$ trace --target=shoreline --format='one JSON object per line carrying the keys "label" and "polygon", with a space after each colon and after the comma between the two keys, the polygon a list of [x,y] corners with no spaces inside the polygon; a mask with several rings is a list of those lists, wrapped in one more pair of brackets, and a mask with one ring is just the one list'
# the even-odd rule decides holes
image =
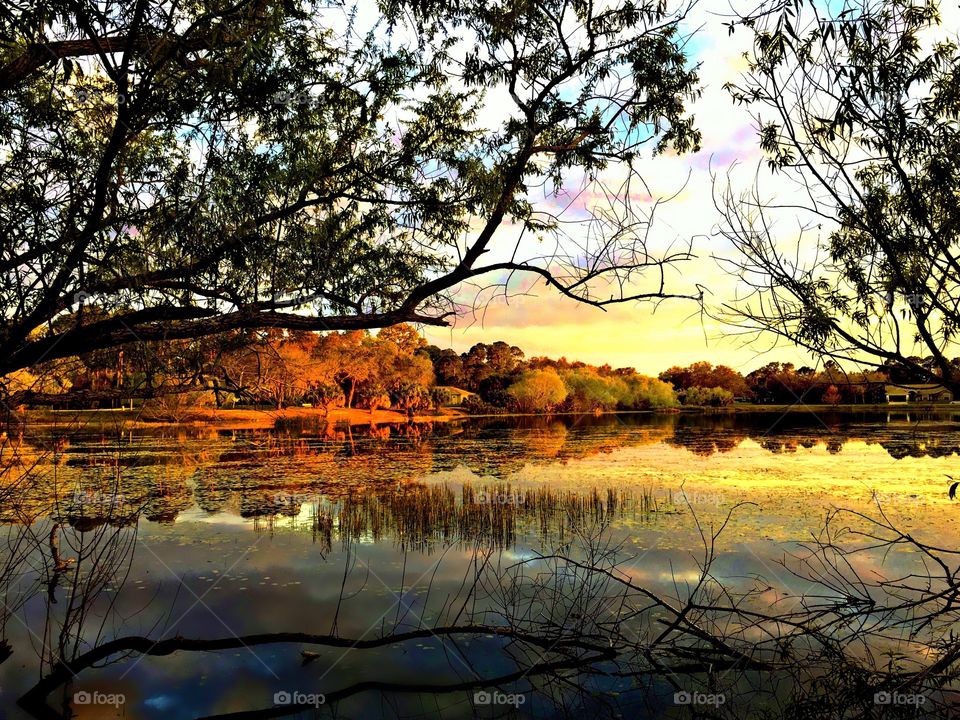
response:
{"label": "shoreline", "polygon": [[96,423],[102,425],[121,424],[125,427],[131,428],[216,426],[227,429],[234,428],[252,429],[273,428],[279,423],[301,421],[324,423],[358,425],[374,425],[404,423],[448,422],[469,417],[450,408],[436,414],[416,414],[411,417],[405,413],[393,410],[379,409],[372,413],[368,410],[337,408],[328,412],[317,408],[290,407],[282,409],[206,409],[187,413],[181,419],[158,418],[146,413],[140,408],[132,410],[126,408],[108,409],[40,410],[29,409],[16,415],[27,421],[30,425],[53,426],[69,423]]}
{"label": "shoreline", "polygon": [[658,410],[645,410],[597,412],[468,414],[455,408],[446,408],[435,413],[408,415],[397,410],[379,409],[372,413],[368,410],[337,408],[327,411],[316,408],[291,407],[282,409],[208,409],[191,412],[178,419],[166,419],[148,415],[140,408],[56,410],[28,409],[15,415],[33,425],[51,426],[77,422],[107,425],[121,424],[130,428],[190,426],[209,426],[258,429],[275,427],[279,423],[295,421],[325,422],[334,424],[369,425],[440,422],[445,423],[477,418],[554,417],[591,415],[597,417],[623,415],[724,415],[758,413],[804,414],[827,413],[960,413],[960,405],[942,404],[889,405],[885,404],[855,405],[816,405],[812,404],[772,405],[743,404],[725,407],[683,407]]}

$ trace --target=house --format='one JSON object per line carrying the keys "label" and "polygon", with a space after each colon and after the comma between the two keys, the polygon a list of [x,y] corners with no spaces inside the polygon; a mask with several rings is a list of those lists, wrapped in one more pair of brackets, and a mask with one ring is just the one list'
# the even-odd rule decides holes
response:
{"label": "house", "polygon": [[904,404],[916,402],[925,402],[929,403],[942,402],[950,402],[954,399],[952,392],[940,384],[934,383],[926,384],[903,384],[899,385],[885,384],[885,395],[887,404]]}
{"label": "house", "polygon": [[443,406],[457,406],[462,405],[464,401],[470,397],[474,397],[475,393],[470,392],[466,390],[452,386],[436,386],[436,390]]}

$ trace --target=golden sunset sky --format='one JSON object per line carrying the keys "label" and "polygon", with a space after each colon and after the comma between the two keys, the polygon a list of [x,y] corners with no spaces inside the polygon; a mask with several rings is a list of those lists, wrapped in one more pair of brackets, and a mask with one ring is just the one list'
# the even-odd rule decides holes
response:
{"label": "golden sunset sky", "polygon": [[[427,341],[462,352],[475,343],[502,340],[522,348],[528,356],[543,355],[636,368],[652,376],[672,365],[704,360],[729,365],[747,372],[772,360],[814,365],[811,357],[785,344],[769,353],[770,340],[744,347],[743,339],[725,337],[725,327],[701,315],[695,301],[667,301],[658,306],[633,303],[611,306],[605,311],[575,302],[528,278],[514,287],[508,302],[502,296],[483,303],[482,311],[459,318],[453,328],[424,328]],[[704,137],[701,151],[681,157],[672,152],[645,160],[641,172],[654,198],[677,197],[657,208],[652,232],[661,248],[673,243],[684,245],[692,238],[696,260],[684,263],[672,279],[674,290],[690,290],[695,282],[708,288],[707,302],[716,306],[736,290],[735,284],[719,267],[715,257],[724,257],[731,249],[722,239],[710,236],[718,217],[713,205],[711,172],[722,181],[730,170],[746,185],[752,183],[758,170],[768,176],[759,150],[755,123],[745,109],[734,106],[722,85],[737,78],[746,66],[741,54],[749,47],[749,38],[743,31],[730,37],[721,24],[724,18],[701,11],[687,25],[702,28],[688,43],[688,54],[699,63],[703,95],[690,108]],[[579,177],[570,177],[571,198],[581,187]],[[462,296],[468,304],[474,298],[467,289]]]}
{"label": "golden sunset sky", "polygon": [[[745,291],[744,287],[718,264],[737,256],[731,246],[714,231],[720,219],[713,202],[715,177],[718,190],[728,183],[739,192],[756,185],[765,199],[784,205],[803,205],[808,198],[791,178],[770,172],[759,149],[758,124],[748,108],[734,105],[723,84],[740,80],[747,66],[743,55],[750,47],[750,35],[741,29],[731,36],[723,23],[731,19],[728,3],[711,3],[697,5],[684,25],[691,32],[686,54],[698,64],[703,96],[688,106],[704,138],[701,151],[683,156],[670,153],[644,159],[640,169],[650,192],[630,195],[638,203],[673,197],[672,201],[658,205],[650,237],[655,247],[663,248],[691,243],[696,259],[678,266],[667,284],[668,291],[692,291],[697,283],[707,288],[705,303],[713,312]],[[566,298],[528,277],[511,284],[509,300],[481,295],[480,312],[463,314],[451,329],[424,328],[427,341],[462,352],[475,343],[502,340],[521,347],[529,356],[542,355],[632,367],[652,376],[671,366],[702,360],[728,365],[745,373],[774,360],[818,367],[816,358],[785,341],[767,335],[747,343],[737,327],[725,326],[700,314],[696,302],[667,300],[656,307],[634,303],[611,306],[605,311]],[[956,40],[960,11],[956,3],[940,3],[942,25],[920,36],[926,50],[938,39]],[[777,239],[793,249],[803,218],[792,208],[776,215],[774,230]],[[567,198],[550,199],[555,209],[572,202],[574,217],[592,197],[578,194],[584,185],[578,176],[566,178]],[[490,97],[490,119],[496,118],[497,108],[510,104],[509,97]],[[615,168],[610,171],[608,187],[618,187],[625,173]],[[466,290],[456,299],[470,305],[477,296]],[[808,243],[797,259],[802,262],[816,244]],[[751,10],[755,4],[750,0],[741,10]],[[532,246],[530,256],[545,252]],[[821,237],[830,231],[824,223]]]}

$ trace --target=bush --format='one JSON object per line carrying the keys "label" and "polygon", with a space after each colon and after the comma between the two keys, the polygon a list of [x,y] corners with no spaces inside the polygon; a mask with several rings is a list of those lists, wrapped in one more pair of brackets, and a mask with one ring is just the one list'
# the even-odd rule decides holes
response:
{"label": "bush", "polygon": [[360,387],[357,395],[357,406],[369,409],[371,413],[380,408],[387,409],[391,408],[391,399],[385,387],[379,383],[366,383]]}
{"label": "bush", "polygon": [[628,398],[628,385],[622,378],[602,376],[592,369],[583,368],[575,370],[564,372],[562,378],[568,393],[566,404],[568,409],[575,412],[589,412],[601,410],[612,410]]}
{"label": "bush", "polygon": [[723,388],[717,387],[705,388],[697,386],[688,389],[682,393],[682,401],[684,405],[699,406],[709,406],[716,407],[729,406],[734,403],[734,396],[732,392]]}
{"label": "bush", "polygon": [[216,406],[215,394],[211,391],[201,390],[198,391],[172,392],[149,400],[144,404],[144,415],[155,419],[178,423],[188,419],[202,410]]}
{"label": "bush", "polygon": [[640,375],[633,375],[625,377],[626,392],[623,398],[618,404],[618,409],[629,410],[643,410],[671,408],[678,406],[678,399],[672,385],[657,379]]}
{"label": "bush", "polygon": [[514,400],[508,391],[512,379],[509,375],[491,375],[480,382],[478,386],[478,393],[485,402],[492,405],[502,407],[509,407]]}
{"label": "bush", "polygon": [[477,395],[471,395],[464,400],[460,407],[464,412],[474,415],[484,415],[503,414],[507,411],[505,408],[492,405],[486,402]]}
{"label": "bush", "polygon": [[827,388],[822,397],[821,401],[825,404],[838,405],[842,399],[840,392],[836,385],[831,384]]}
{"label": "bush", "polygon": [[558,405],[564,401],[567,396],[567,390],[565,384],[556,371],[551,368],[543,370],[533,370],[525,372],[508,389],[508,393],[513,399],[519,409],[526,412],[544,412],[552,410]]}

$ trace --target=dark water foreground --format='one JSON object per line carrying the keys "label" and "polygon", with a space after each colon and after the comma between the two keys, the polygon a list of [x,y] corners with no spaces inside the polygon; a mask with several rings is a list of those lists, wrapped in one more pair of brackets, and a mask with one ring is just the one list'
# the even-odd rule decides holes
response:
{"label": "dark water foreground", "polygon": [[351,427],[287,426],[268,431],[227,431],[208,428],[132,432],[73,426],[33,428],[3,440],[0,456],[0,581],[3,591],[0,703],[8,718],[364,717],[702,717],[745,718],[948,717],[956,700],[960,536],[946,492],[960,453],[960,417],[892,415],[622,416],[479,420],[455,424]]}

